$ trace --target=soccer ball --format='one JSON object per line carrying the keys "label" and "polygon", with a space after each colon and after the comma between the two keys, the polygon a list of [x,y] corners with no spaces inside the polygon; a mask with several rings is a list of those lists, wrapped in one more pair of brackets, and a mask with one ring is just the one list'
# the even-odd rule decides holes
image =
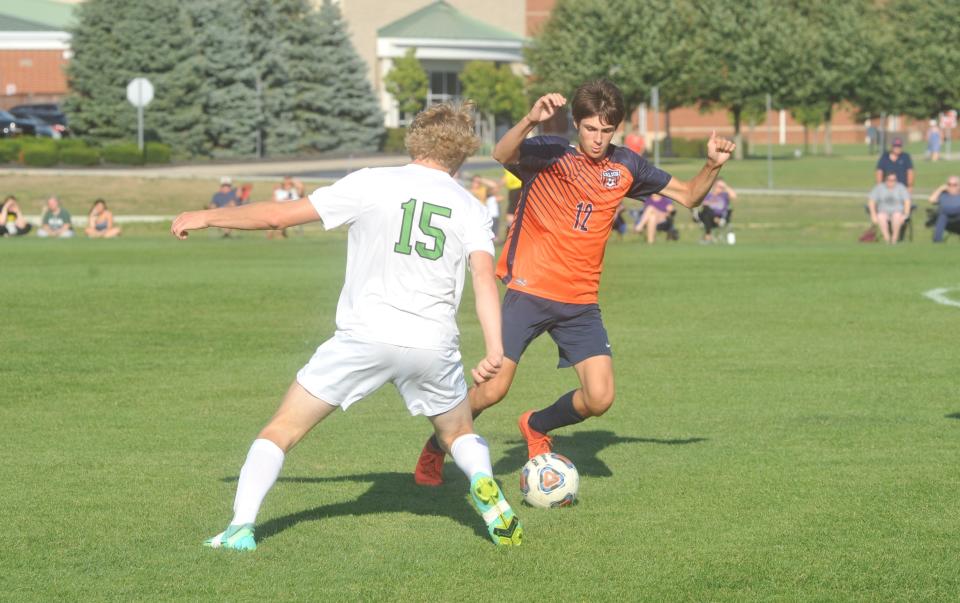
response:
{"label": "soccer ball", "polygon": [[572,505],[576,499],[579,486],[579,474],[573,463],[565,456],[555,453],[544,453],[536,456],[528,460],[521,471],[520,482],[521,491],[526,502],[532,506],[540,508],[562,507]]}

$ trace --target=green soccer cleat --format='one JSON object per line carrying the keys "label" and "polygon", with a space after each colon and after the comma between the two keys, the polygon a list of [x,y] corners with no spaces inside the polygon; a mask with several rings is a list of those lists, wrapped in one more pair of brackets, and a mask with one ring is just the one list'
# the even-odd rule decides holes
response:
{"label": "green soccer cleat", "polygon": [[231,525],[223,532],[205,541],[203,545],[212,548],[219,548],[243,551],[252,551],[256,549],[256,542],[254,536],[254,525],[249,523],[240,525]]}
{"label": "green soccer cleat", "polygon": [[519,519],[503,496],[501,491],[495,480],[491,476],[479,473],[472,479],[470,491],[473,500],[484,520],[491,538],[496,545],[519,546],[522,540],[523,531]]}

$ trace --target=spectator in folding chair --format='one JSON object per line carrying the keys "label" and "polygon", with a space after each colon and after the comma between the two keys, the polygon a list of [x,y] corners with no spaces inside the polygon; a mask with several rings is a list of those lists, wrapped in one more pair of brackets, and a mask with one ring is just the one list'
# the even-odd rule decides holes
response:
{"label": "spectator in folding chair", "polygon": [[912,209],[910,194],[905,186],[899,182],[896,174],[891,172],[885,176],[883,183],[875,185],[870,194],[868,202],[868,210],[872,224],[877,226],[887,244],[895,244],[902,239],[904,224]]}
{"label": "spectator in folding chair", "polygon": [[656,232],[667,232],[667,240],[679,240],[679,234],[674,225],[674,218],[676,211],[672,200],[659,194],[654,193],[645,200],[643,211],[633,230],[638,233],[646,232],[646,242],[653,245],[656,240]]}
{"label": "spectator in folding chair", "polygon": [[718,228],[722,229],[726,228],[726,242],[733,244],[735,240],[733,234],[729,229],[733,211],[732,205],[737,197],[737,192],[722,179],[717,179],[712,189],[706,196],[701,207],[693,212],[694,220],[703,226],[705,232],[701,243],[714,243],[713,231]]}
{"label": "spectator in folding chair", "polygon": [[946,231],[960,233],[960,176],[954,175],[948,177],[947,182],[936,189],[929,198],[930,203],[936,206],[929,211],[933,212],[927,224],[934,226],[933,242],[937,243],[942,242]]}

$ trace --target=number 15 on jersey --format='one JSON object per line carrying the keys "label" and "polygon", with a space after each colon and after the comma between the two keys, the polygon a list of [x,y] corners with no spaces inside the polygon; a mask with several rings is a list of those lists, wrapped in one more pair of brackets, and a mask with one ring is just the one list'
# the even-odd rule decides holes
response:
{"label": "number 15 on jersey", "polygon": [[436,260],[442,257],[446,236],[443,230],[431,223],[435,215],[448,219],[453,214],[450,208],[423,202],[420,213],[419,228],[420,232],[433,240],[432,249],[421,241],[411,246],[411,234],[418,203],[416,199],[411,199],[401,204],[403,218],[399,239],[394,247],[394,252],[406,255],[410,255],[413,250],[422,258],[430,260]]}

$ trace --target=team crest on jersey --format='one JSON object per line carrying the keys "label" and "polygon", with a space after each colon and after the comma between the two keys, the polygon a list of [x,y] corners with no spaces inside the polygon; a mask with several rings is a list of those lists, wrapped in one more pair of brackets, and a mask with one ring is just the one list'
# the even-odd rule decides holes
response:
{"label": "team crest on jersey", "polygon": [[616,188],[619,183],[621,173],[620,170],[614,169],[608,169],[603,171],[601,175],[603,184],[606,188],[611,189]]}

